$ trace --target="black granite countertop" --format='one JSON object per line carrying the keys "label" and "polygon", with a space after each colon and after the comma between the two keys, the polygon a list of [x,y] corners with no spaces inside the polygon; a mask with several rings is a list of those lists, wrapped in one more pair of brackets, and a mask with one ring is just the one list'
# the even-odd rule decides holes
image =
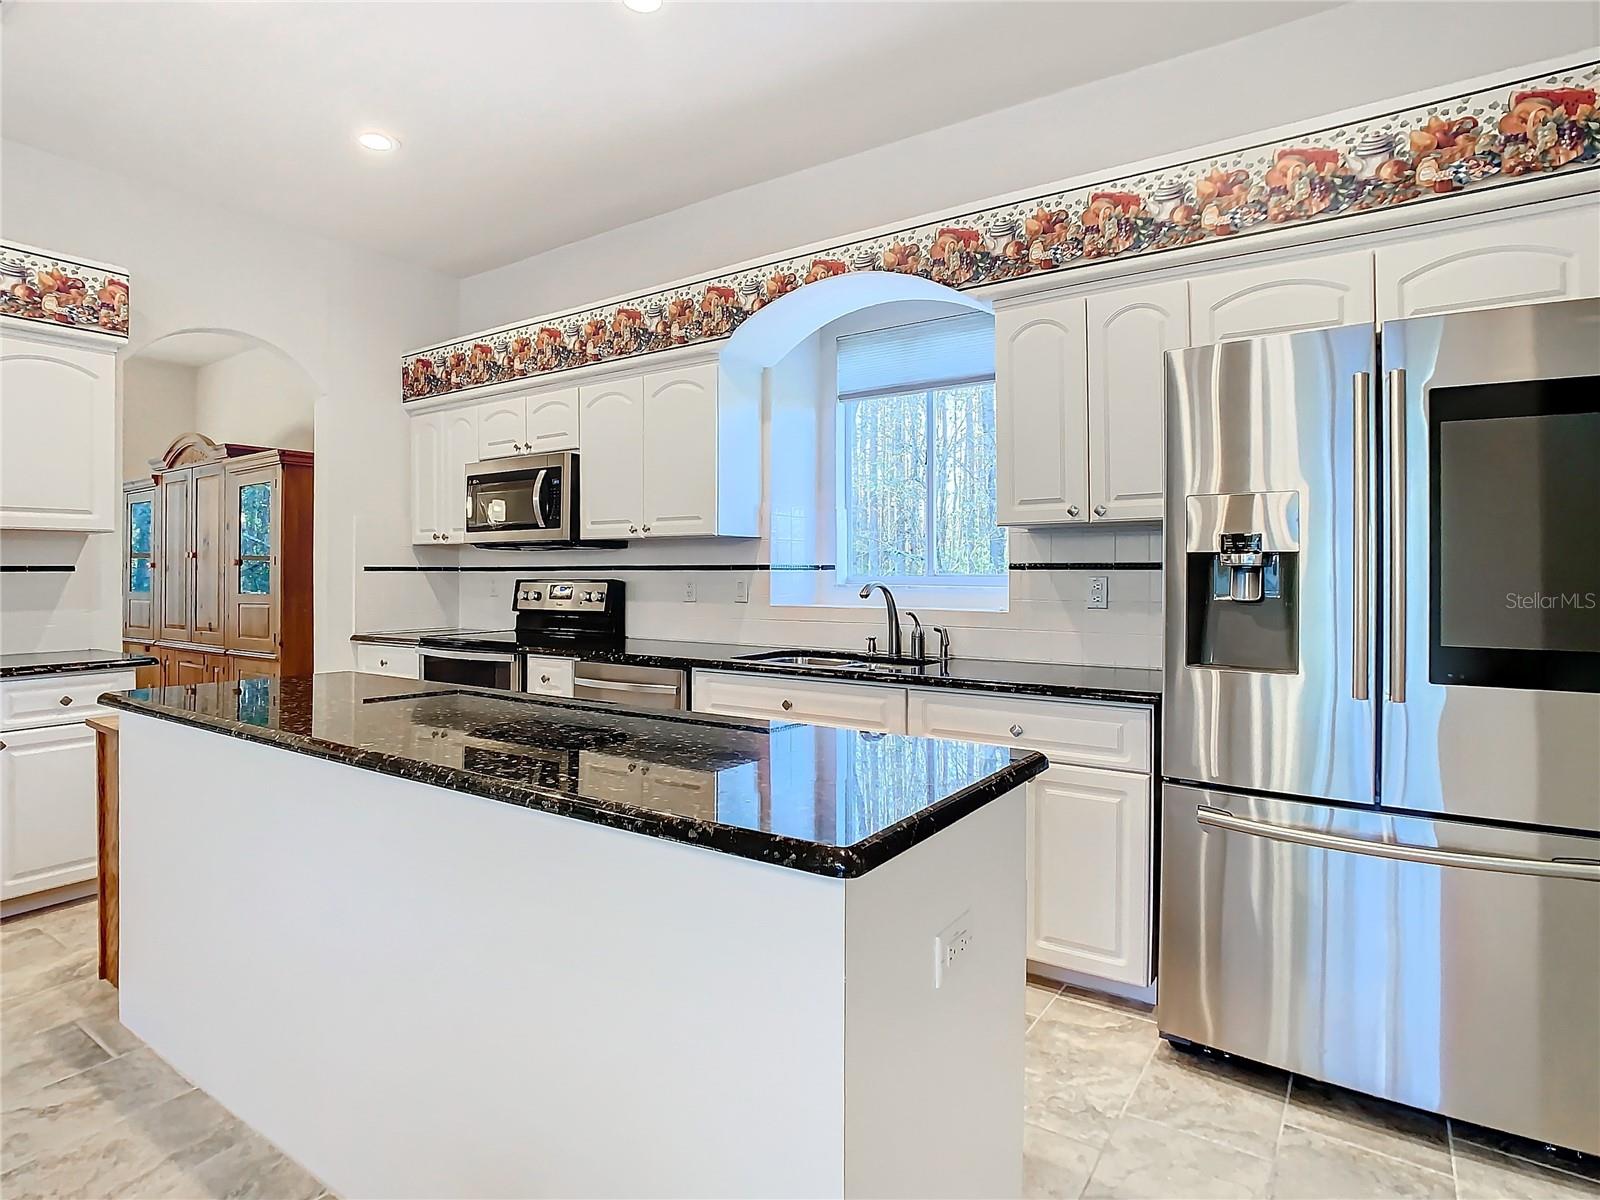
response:
{"label": "black granite countertop", "polygon": [[850,878],[868,872],[1044,771],[1048,761],[1037,753],[975,743],[693,714],[654,712],[353,673],[139,690],[102,698],[112,706],[439,787],[832,877]]}
{"label": "black granite countertop", "polygon": [[150,656],[103,649],[79,649],[61,651],[0,654],[0,679],[129,669],[156,664],[159,660]]}
{"label": "black granite countertop", "polygon": [[461,629],[445,627],[360,632],[352,634],[350,641],[362,643],[417,646],[423,637],[466,637],[485,634],[494,632],[478,629]]}
{"label": "black granite countertop", "polygon": [[[1060,698],[1158,704],[1161,696],[1161,671],[1151,669],[1092,666],[953,657],[949,663],[891,667],[832,665],[797,667],[748,657],[784,649],[733,644],[628,638],[619,649],[549,645],[529,652],[679,669],[720,669],[804,677],[965,689]],[[514,631],[436,634],[425,636],[425,643],[442,647],[516,649],[518,644]],[[819,648],[814,653],[836,653]]]}

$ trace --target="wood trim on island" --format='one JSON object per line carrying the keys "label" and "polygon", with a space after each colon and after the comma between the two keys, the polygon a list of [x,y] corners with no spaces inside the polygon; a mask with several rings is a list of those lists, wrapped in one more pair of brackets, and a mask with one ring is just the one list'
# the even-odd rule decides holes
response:
{"label": "wood trim on island", "polygon": [[119,862],[119,719],[115,714],[90,718],[84,723],[96,732],[98,867],[98,977],[115,986],[119,984],[120,953]]}

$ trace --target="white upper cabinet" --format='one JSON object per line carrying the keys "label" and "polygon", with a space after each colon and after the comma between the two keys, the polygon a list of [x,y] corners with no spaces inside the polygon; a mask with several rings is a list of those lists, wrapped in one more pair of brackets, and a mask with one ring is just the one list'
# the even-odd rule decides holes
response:
{"label": "white upper cabinet", "polygon": [[1224,270],[1189,280],[1190,344],[1199,346],[1226,340],[1373,322],[1373,254],[1366,251],[1292,259],[1246,269]]}
{"label": "white upper cabinet", "polygon": [[563,387],[503,397],[478,406],[478,458],[485,459],[571,449],[578,446],[578,387]]}
{"label": "white upper cabinet", "polygon": [[416,415],[410,418],[410,493],[414,545],[461,544],[465,534],[465,467],[477,459],[479,449],[477,409],[465,408]]}
{"label": "white upper cabinet", "polygon": [[1058,524],[1088,521],[1088,369],[1086,359],[1086,305],[1081,298],[1053,297],[996,310],[997,521],[1002,525]]}
{"label": "white upper cabinet", "polygon": [[588,538],[622,538],[638,536],[643,519],[643,460],[645,380],[634,374],[579,387],[580,434],[584,448],[580,468],[581,536]]}
{"label": "white upper cabinet", "polygon": [[677,536],[756,536],[758,532],[761,448],[759,371],[745,380],[732,375],[714,360],[579,386],[580,431],[582,448],[580,502],[582,536],[592,538],[653,538]]}
{"label": "white upper cabinet", "polygon": [[715,362],[645,377],[642,534],[651,535],[705,536],[717,533],[718,397],[718,368]]}
{"label": "white upper cabinet", "polygon": [[106,532],[116,528],[120,492],[117,468],[115,355],[109,350],[23,334],[9,327],[0,332],[0,529]]}
{"label": "white upper cabinet", "polygon": [[1424,234],[1375,250],[1377,317],[1381,321],[1481,308],[1600,296],[1600,223],[1592,203],[1574,208],[1474,225],[1456,231]]}
{"label": "white upper cabinet", "polygon": [[579,390],[575,385],[536,392],[526,397],[526,442],[529,453],[566,450],[580,447],[578,415]]}
{"label": "white upper cabinet", "polygon": [[1089,469],[1091,520],[1160,520],[1163,511],[1165,352],[1189,346],[1188,286],[1181,279],[1091,295],[1087,300],[1088,353]]}

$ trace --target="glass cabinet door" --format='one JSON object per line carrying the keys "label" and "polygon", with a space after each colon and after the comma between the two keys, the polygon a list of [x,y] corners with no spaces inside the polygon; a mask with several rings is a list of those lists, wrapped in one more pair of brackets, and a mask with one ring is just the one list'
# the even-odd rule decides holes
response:
{"label": "glass cabinet door", "polygon": [[224,569],[228,599],[228,644],[230,649],[276,654],[279,623],[280,569],[279,546],[281,515],[280,477],[277,466],[269,466],[229,472],[228,554]]}
{"label": "glass cabinet door", "polygon": [[153,640],[156,635],[156,506],[154,487],[125,493],[124,599],[123,620],[125,638],[133,640]]}

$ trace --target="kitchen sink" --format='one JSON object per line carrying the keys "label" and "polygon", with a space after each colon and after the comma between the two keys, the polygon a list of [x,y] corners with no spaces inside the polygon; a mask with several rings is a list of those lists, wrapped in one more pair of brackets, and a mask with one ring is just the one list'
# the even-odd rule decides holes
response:
{"label": "kitchen sink", "polygon": [[739,661],[765,662],[800,667],[858,667],[867,665],[859,657],[841,654],[819,653],[800,651],[774,651],[740,656]]}

